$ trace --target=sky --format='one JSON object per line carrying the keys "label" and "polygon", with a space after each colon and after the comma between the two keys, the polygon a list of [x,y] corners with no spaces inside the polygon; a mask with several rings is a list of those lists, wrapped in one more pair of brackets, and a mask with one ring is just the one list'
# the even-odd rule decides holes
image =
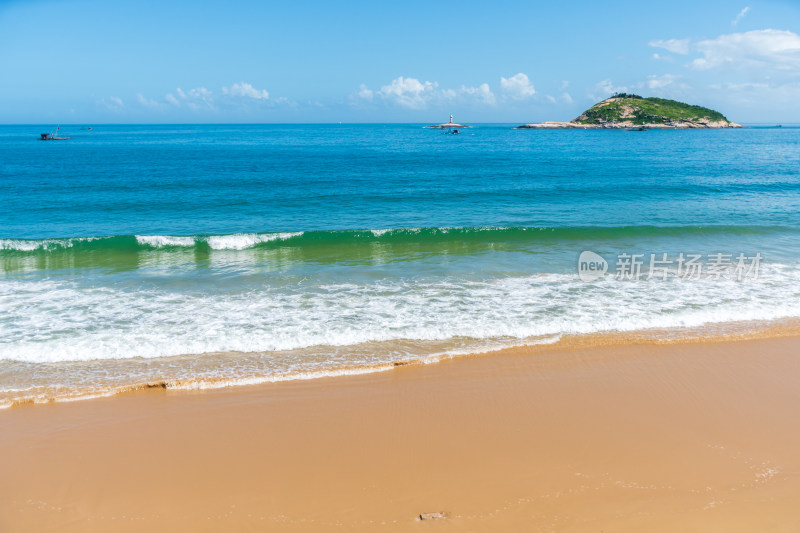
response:
{"label": "sky", "polygon": [[183,0],[0,0],[0,124],[209,123],[446,122],[452,112],[460,123],[518,123],[573,119],[588,107],[618,91],[670,98],[710,107],[741,123],[800,123],[800,1],[705,0],[657,2],[539,1],[406,0],[402,2],[361,1]]}

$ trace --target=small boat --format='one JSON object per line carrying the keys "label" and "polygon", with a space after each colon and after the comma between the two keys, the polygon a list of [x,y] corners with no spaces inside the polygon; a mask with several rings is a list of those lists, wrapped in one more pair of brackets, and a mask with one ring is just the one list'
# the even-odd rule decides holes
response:
{"label": "small boat", "polygon": [[460,134],[460,133],[458,129],[454,129],[451,131],[444,131],[440,133],[442,134],[451,135]]}
{"label": "small boat", "polygon": [[67,140],[71,137],[61,136],[59,135],[60,126],[58,126],[55,132],[51,133],[40,133],[40,140],[46,141],[53,140]]}

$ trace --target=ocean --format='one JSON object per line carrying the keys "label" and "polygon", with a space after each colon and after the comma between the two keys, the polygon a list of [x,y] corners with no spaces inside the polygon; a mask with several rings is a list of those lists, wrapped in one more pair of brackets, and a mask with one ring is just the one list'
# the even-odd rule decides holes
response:
{"label": "ocean", "polygon": [[139,125],[61,126],[66,141],[37,141],[48,126],[0,126],[0,406],[95,397],[147,386],[195,389],[390,370],[397,363],[422,362],[585,336],[631,332],[669,339],[699,331],[743,331],[800,316],[800,128],[621,131],[583,130],[517,130],[506,124],[481,124],[453,136],[412,124],[377,125]]}

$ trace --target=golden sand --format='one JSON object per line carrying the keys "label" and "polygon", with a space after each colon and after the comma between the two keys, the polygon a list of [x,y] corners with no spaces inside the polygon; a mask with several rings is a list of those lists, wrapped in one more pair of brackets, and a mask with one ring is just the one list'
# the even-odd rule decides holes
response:
{"label": "golden sand", "polygon": [[[800,338],[787,337],[722,343],[642,344],[543,350],[518,349],[495,355],[398,368],[390,372],[197,392],[158,389],[80,402],[22,406],[0,411],[0,531],[399,531],[796,531],[800,529]],[[420,513],[443,513],[446,517],[420,521]]]}

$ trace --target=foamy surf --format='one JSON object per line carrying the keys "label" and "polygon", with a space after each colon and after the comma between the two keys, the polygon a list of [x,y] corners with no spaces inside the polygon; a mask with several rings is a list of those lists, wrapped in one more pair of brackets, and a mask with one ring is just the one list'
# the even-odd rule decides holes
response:
{"label": "foamy surf", "polygon": [[[334,356],[303,363],[287,358],[275,365],[264,362],[277,354],[216,353],[130,361],[123,365],[116,361],[101,361],[82,368],[73,363],[65,379],[65,370],[59,363],[35,367],[19,365],[14,369],[14,379],[39,383],[28,388],[0,388],[0,409],[32,404],[79,401],[110,397],[118,394],[151,390],[196,391],[364,375],[391,371],[399,367],[436,364],[446,360],[478,356],[488,356],[511,349],[527,349],[532,357],[551,346],[558,346],[562,349],[641,343],[666,344],[697,341],[723,341],[793,335],[800,333],[800,320],[769,321],[717,323],[714,327],[638,330],[630,332],[607,332],[599,334],[542,337],[517,340],[500,340],[488,342],[477,342],[464,339],[454,343],[372,343],[355,349],[344,357],[333,347],[327,347],[327,353],[318,352],[314,355]],[[62,380],[54,385],[56,379]]]}
{"label": "foamy surf", "polygon": [[[18,405],[59,401],[73,401],[111,396],[120,393],[152,389],[179,390],[208,390],[230,387],[360,375],[388,371],[400,366],[438,363],[445,359],[488,353],[507,348],[531,345],[544,345],[556,342],[558,338],[540,338],[521,342],[505,341],[491,342],[463,339],[459,341],[425,343],[406,341],[402,342],[374,343],[343,348],[321,346],[310,349],[279,353],[218,353],[194,354],[152,359],[114,360],[47,364],[11,363],[0,374],[0,380],[34,383],[26,388],[0,387],[0,407],[5,408]],[[69,371],[65,372],[65,364],[69,364]]]}
{"label": "foamy surf", "polygon": [[662,328],[695,327],[713,323],[772,320],[800,316],[800,266],[775,264],[763,267],[760,279],[747,282],[720,280],[632,282],[607,279],[585,284],[575,274],[553,274],[486,279],[398,279],[321,284],[310,278],[285,285],[265,285],[259,276],[253,275],[251,285],[236,289],[205,287],[199,293],[195,288],[85,285],[72,280],[6,281],[0,285],[0,360],[35,363],[164,357],[219,352],[275,352],[323,346],[351,346],[373,342],[401,341],[445,341],[458,338],[489,339],[512,339]]}

